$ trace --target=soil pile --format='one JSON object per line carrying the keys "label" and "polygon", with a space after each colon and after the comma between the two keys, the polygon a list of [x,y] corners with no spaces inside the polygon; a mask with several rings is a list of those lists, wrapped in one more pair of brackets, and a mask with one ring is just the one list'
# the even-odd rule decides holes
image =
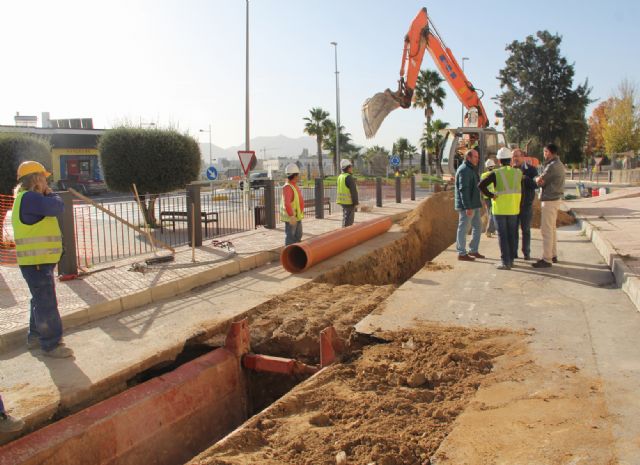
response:
{"label": "soil pile", "polygon": [[379,465],[426,464],[451,429],[453,421],[464,409],[486,375],[491,371],[494,359],[503,354],[521,338],[505,331],[475,330],[434,326],[426,326],[410,332],[390,333],[382,336],[391,342],[363,347],[361,352],[352,353],[352,360],[331,366],[299,386],[259,415],[251,419],[245,426],[194,459],[191,463],[203,465],[278,464],[334,464],[346,458],[344,463],[365,464],[374,462]]}
{"label": "soil pile", "polygon": [[[576,219],[572,215],[567,212],[562,210],[558,210],[556,225],[558,227],[564,226],[571,225],[576,223]],[[533,228],[540,228],[541,218],[541,204],[539,199],[535,197],[533,204],[533,212],[531,226]]]}

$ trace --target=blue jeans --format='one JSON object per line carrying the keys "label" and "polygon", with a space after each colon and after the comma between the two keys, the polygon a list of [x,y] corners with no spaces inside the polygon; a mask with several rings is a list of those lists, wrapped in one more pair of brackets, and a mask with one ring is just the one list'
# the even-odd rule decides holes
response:
{"label": "blue jeans", "polygon": [[494,233],[496,232],[496,228],[495,223],[492,212],[492,199],[488,198],[490,199],[484,199],[485,204],[487,208],[488,218],[487,228],[486,232],[489,233]]}
{"label": "blue jeans", "polygon": [[0,414],[3,413],[5,413],[5,409],[1,396],[0,397]]}
{"label": "blue jeans", "polygon": [[342,205],[343,213],[342,227],[347,227],[353,225],[355,216],[355,206],[353,205]]}
{"label": "blue jeans", "polygon": [[516,240],[518,224],[518,215],[495,215],[494,217],[498,231],[500,251],[501,251],[501,260],[503,265],[511,266],[517,253],[517,242]]}
{"label": "blue jeans", "polygon": [[27,283],[32,296],[30,307],[30,317],[28,339],[38,338],[43,351],[51,351],[59,344],[62,337],[63,328],[57,304],[54,273],[55,265],[46,264],[44,265],[34,265],[20,266],[21,272]]}
{"label": "blue jeans", "polygon": [[478,253],[478,249],[481,235],[481,209],[473,209],[473,213],[471,217],[466,215],[466,210],[457,210],[459,214],[459,219],[457,231],[456,248],[459,255],[463,255],[467,254],[466,245],[466,238],[469,222],[471,222],[472,230],[472,237],[469,249],[469,253]]}
{"label": "blue jeans", "polygon": [[294,227],[288,222],[285,223],[285,247],[291,244],[300,242],[302,238],[303,232],[302,226],[302,222],[298,221]]}
{"label": "blue jeans", "polygon": [[[530,251],[531,235],[530,228],[531,230],[532,212],[532,205],[527,206],[521,206],[521,211],[518,217],[518,221],[519,227],[522,232],[522,251],[524,256],[530,256]],[[516,229],[515,249],[517,254],[517,252],[519,237],[519,232],[517,227]]]}

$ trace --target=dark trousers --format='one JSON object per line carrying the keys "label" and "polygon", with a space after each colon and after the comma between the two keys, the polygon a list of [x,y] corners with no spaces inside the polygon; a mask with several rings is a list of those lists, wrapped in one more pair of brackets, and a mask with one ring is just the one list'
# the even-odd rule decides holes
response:
{"label": "dark trousers", "polygon": [[302,221],[298,221],[294,227],[288,222],[285,223],[285,246],[295,243],[300,243],[303,234]]}
{"label": "dark trousers", "polygon": [[0,397],[0,414],[5,413],[5,409],[1,396]]}
{"label": "dark trousers", "polygon": [[515,248],[517,253],[518,244],[519,238],[519,229],[521,230],[522,234],[522,252],[525,257],[530,256],[530,251],[531,235],[530,228],[531,230],[532,212],[532,205],[527,206],[521,206],[521,211],[518,217],[518,224],[519,228],[516,229],[516,239]]}
{"label": "dark trousers", "polygon": [[343,213],[342,226],[343,227],[347,227],[353,225],[355,217],[355,206],[353,205],[346,205],[342,204]]}
{"label": "dark trousers", "polygon": [[32,265],[20,266],[21,272],[28,286],[32,296],[30,307],[30,317],[28,338],[38,338],[43,351],[52,351],[60,342],[63,330],[61,318],[58,310],[54,274],[55,265],[50,264]]}
{"label": "dark trousers", "polygon": [[517,244],[516,240],[518,224],[518,215],[494,215],[494,219],[496,224],[499,238],[499,243],[501,254],[501,258],[502,264],[511,266],[517,253]]}

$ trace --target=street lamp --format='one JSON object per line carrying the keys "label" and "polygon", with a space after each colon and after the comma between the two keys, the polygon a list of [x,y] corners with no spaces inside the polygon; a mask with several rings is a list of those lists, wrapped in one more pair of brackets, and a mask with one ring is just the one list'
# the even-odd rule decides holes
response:
{"label": "street lamp", "polygon": [[[464,104],[461,104],[462,110],[461,115],[461,119],[462,123],[461,126],[464,126]],[[462,69],[463,75],[464,75],[464,71],[465,61],[470,59],[467,57],[462,57]],[[466,76],[464,76],[463,77],[466,79]]]}
{"label": "street lamp", "polygon": [[250,109],[249,102],[249,0],[246,0],[246,83],[245,96],[246,100],[245,117],[245,150],[248,151],[250,150],[250,133],[249,110]]}
{"label": "street lamp", "polygon": [[334,46],[335,65],[336,85],[336,156],[334,166],[334,174],[338,175],[337,171],[337,167],[340,160],[340,150],[339,146],[340,142],[340,115],[339,92],[339,74],[337,64],[337,42],[331,42],[330,44]]}
{"label": "street lamp", "polygon": [[208,133],[209,135],[209,156],[210,154],[209,161],[209,166],[212,166],[213,162],[212,153],[212,149],[211,136],[212,132],[211,128],[211,124],[209,124],[209,128],[208,130],[200,129],[199,132]]}

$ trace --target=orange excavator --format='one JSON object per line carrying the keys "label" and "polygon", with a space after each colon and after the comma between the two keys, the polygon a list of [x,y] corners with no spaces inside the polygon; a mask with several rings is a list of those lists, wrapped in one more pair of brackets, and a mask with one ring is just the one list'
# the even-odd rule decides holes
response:
{"label": "orange excavator", "polygon": [[467,114],[464,120],[464,127],[446,130],[447,134],[437,161],[436,169],[447,174],[453,174],[462,160],[464,152],[470,148],[475,148],[479,151],[481,164],[478,166],[483,166],[486,159],[495,158],[499,148],[508,146],[504,133],[489,127],[489,119],[482,104],[480,93],[466,77],[450,49],[446,46],[429,17],[426,8],[422,8],[413,21],[404,41],[398,89],[394,92],[388,89],[366,100],[362,108],[362,116],[365,135],[369,138],[373,137],[388,114],[399,107],[407,108],[411,106],[414,92],[425,51],[429,52],[440,71],[467,110]]}

